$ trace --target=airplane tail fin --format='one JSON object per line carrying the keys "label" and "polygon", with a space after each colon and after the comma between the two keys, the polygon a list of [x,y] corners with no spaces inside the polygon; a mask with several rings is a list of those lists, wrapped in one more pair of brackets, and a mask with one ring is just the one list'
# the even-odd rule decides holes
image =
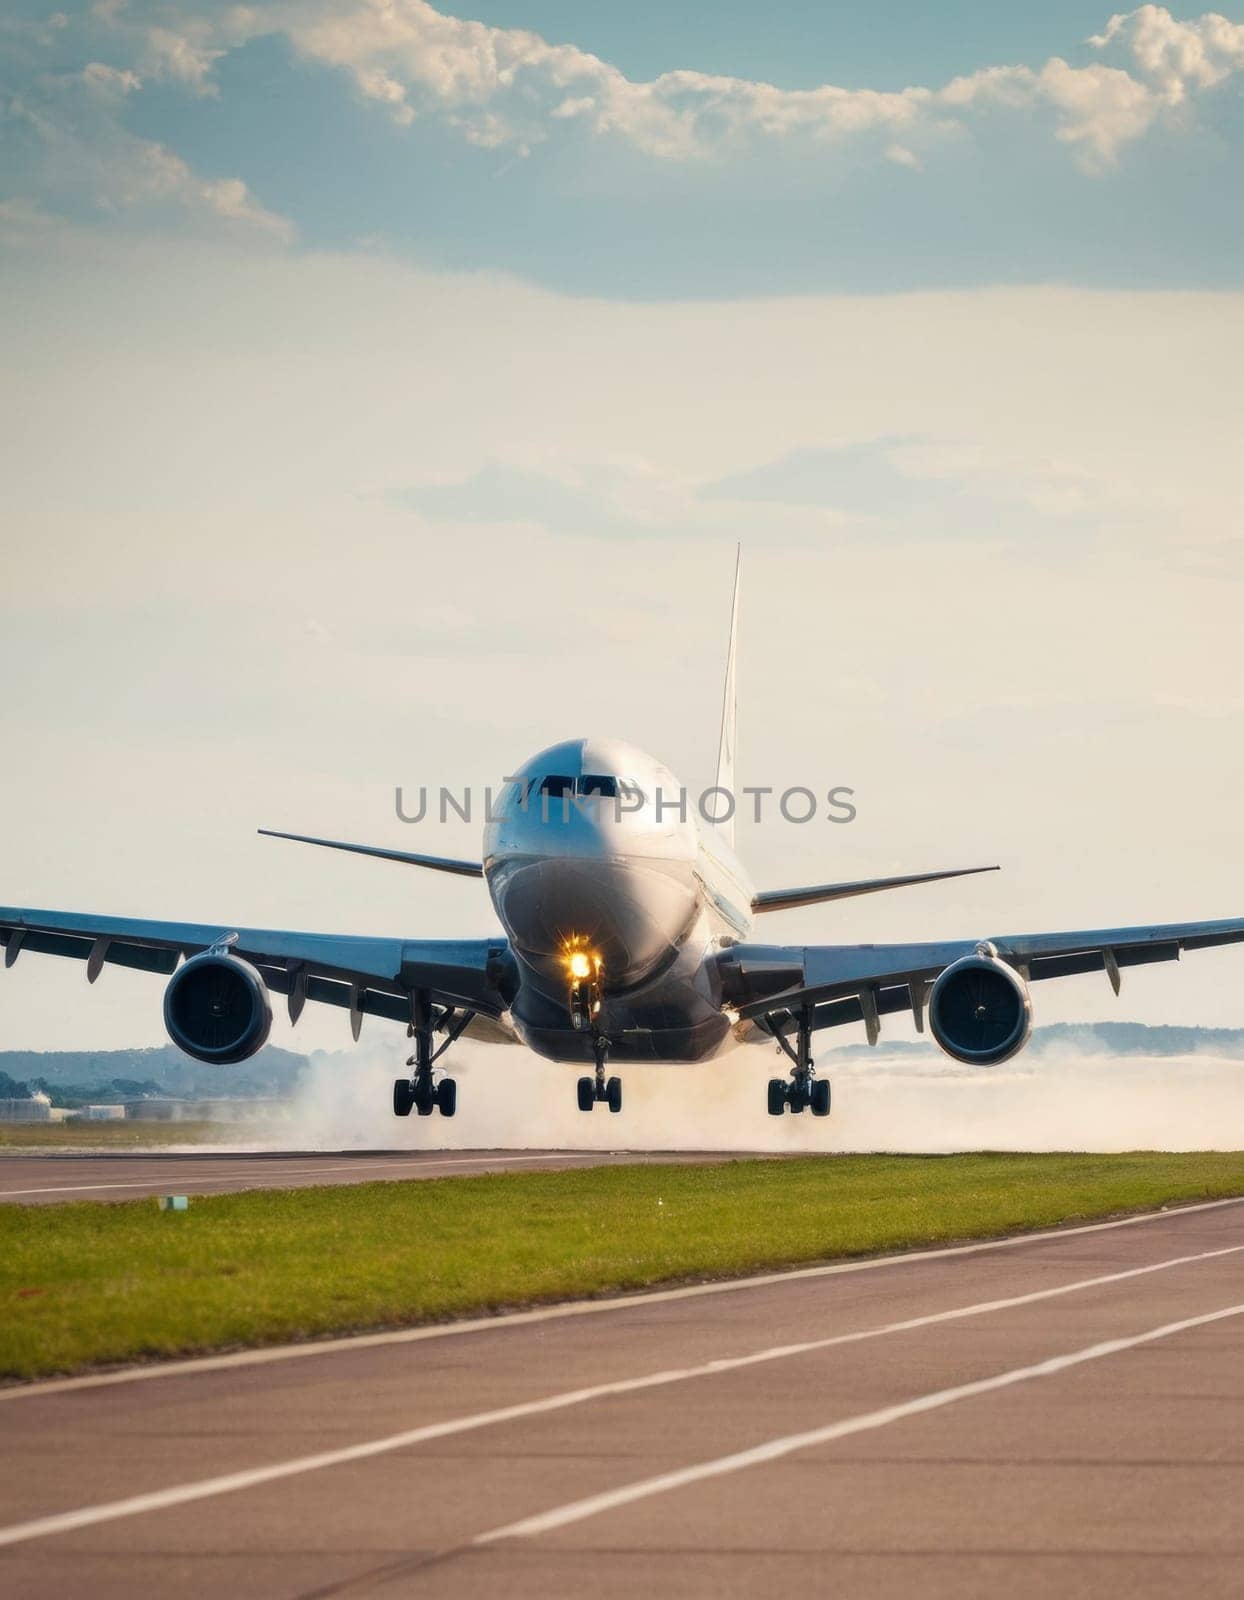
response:
{"label": "airplane tail fin", "polygon": [[[717,767],[716,785],[735,796],[736,731],[737,713],[736,668],[741,562],[741,543],[736,549],[736,564],[734,582]],[[734,846],[733,805],[730,817],[716,825],[730,847]]]}

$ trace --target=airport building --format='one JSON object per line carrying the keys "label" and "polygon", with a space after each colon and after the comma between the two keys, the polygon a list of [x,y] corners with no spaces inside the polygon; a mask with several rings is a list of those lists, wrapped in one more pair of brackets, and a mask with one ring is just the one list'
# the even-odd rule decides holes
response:
{"label": "airport building", "polygon": [[0,1122],[49,1122],[53,1120],[51,1104],[47,1097],[41,1094],[29,1097],[0,1099]]}

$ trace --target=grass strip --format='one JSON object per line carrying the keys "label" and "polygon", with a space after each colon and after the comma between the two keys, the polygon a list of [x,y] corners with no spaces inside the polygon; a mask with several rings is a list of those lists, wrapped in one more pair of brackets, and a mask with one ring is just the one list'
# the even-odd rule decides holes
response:
{"label": "grass strip", "polygon": [[192,1199],[186,1213],[160,1213],[152,1200],[0,1208],[0,1376],[25,1379],[111,1364],[411,1324],[548,1301],[989,1236],[1143,1208],[1244,1194],[1244,1152],[1189,1154],[978,1154],[938,1157],[850,1156],[661,1167],[634,1166],[260,1192]]}
{"label": "grass strip", "polygon": [[264,1125],[256,1122],[231,1124],[203,1121],[150,1121],[119,1119],[113,1120],[39,1123],[21,1122],[0,1124],[0,1149],[14,1152],[48,1150],[59,1152],[86,1152],[154,1148],[204,1143],[253,1142],[263,1139]]}

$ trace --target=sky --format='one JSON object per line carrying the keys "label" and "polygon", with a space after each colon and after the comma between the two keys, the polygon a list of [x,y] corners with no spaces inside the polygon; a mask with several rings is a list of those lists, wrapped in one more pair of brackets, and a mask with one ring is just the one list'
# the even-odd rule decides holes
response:
{"label": "sky", "polygon": [[[12,905],[420,937],[475,935],[496,927],[483,886],[256,838],[259,825],[469,857],[480,826],[400,823],[395,787],[485,785],[555,739],[596,730],[649,748],[692,785],[711,782],[734,547],[744,546],[739,709],[741,781],[855,789],[854,823],[741,826],[738,846],[761,887],[1000,861],[1001,874],[771,917],[763,936],[791,942],[958,937],[1240,914],[1242,480],[1244,15],[1050,6],[577,6],[534,0],[436,10],[419,0],[179,5],[103,0],[90,7],[8,6],[0,28],[0,625],[5,642],[0,900]],[[0,978],[0,1041],[13,1048],[93,1048],[160,1041],[159,984],[111,970],[88,992],[79,966],[31,957]],[[1118,1003],[1101,978],[1040,987],[1036,1021],[1108,1017],[1243,1026],[1237,955],[1227,950],[1127,978]],[[308,1012],[289,1044],[340,1046],[345,1021]]]}
{"label": "sky", "polygon": [[249,6],[116,0],[56,12],[19,2],[2,29],[5,160],[10,219],[56,217],[141,231],[223,230],[307,248],[389,251],[433,269],[503,271],[572,295],[657,299],[886,291],[1040,281],[1111,287],[1235,287],[1244,253],[1244,208],[1238,204],[1244,23],[1216,13],[1179,16],[1153,4],[1116,15],[1068,0],[1043,7],[794,4],[582,6],[520,0],[449,14],[419,0],[262,0]]}

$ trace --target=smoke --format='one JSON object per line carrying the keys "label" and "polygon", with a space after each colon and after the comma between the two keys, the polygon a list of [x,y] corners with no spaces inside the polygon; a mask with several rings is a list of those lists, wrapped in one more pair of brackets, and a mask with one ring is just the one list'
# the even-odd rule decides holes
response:
{"label": "smoke", "polygon": [[616,1117],[600,1105],[588,1116],[575,1104],[576,1067],[544,1062],[522,1049],[471,1044],[454,1047],[452,1071],[458,1082],[458,1116],[397,1119],[391,1111],[392,1080],[402,1070],[400,1050],[378,1043],[352,1052],[314,1055],[287,1117],[270,1129],[265,1145],[298,1149],[405,1148],[416,1149],[523,1148],[820,1152],[880,1151],[941,1153],[965,1150],[1185,1150],[1244,1148],[1244,1062],[1211,1056],[1141,1057],[1059,1050],[1057,1056],[1023,1056],[992,1072],[964,1068],[933,1051],[837,1057],[825,1050],[819,1065],[834,1087],[832,1117],[766,1115],[765,1080],[784,1073],[782,1060],[762,1047],[742,1048],[706,1064],[623,1068],[624,1108]]}

